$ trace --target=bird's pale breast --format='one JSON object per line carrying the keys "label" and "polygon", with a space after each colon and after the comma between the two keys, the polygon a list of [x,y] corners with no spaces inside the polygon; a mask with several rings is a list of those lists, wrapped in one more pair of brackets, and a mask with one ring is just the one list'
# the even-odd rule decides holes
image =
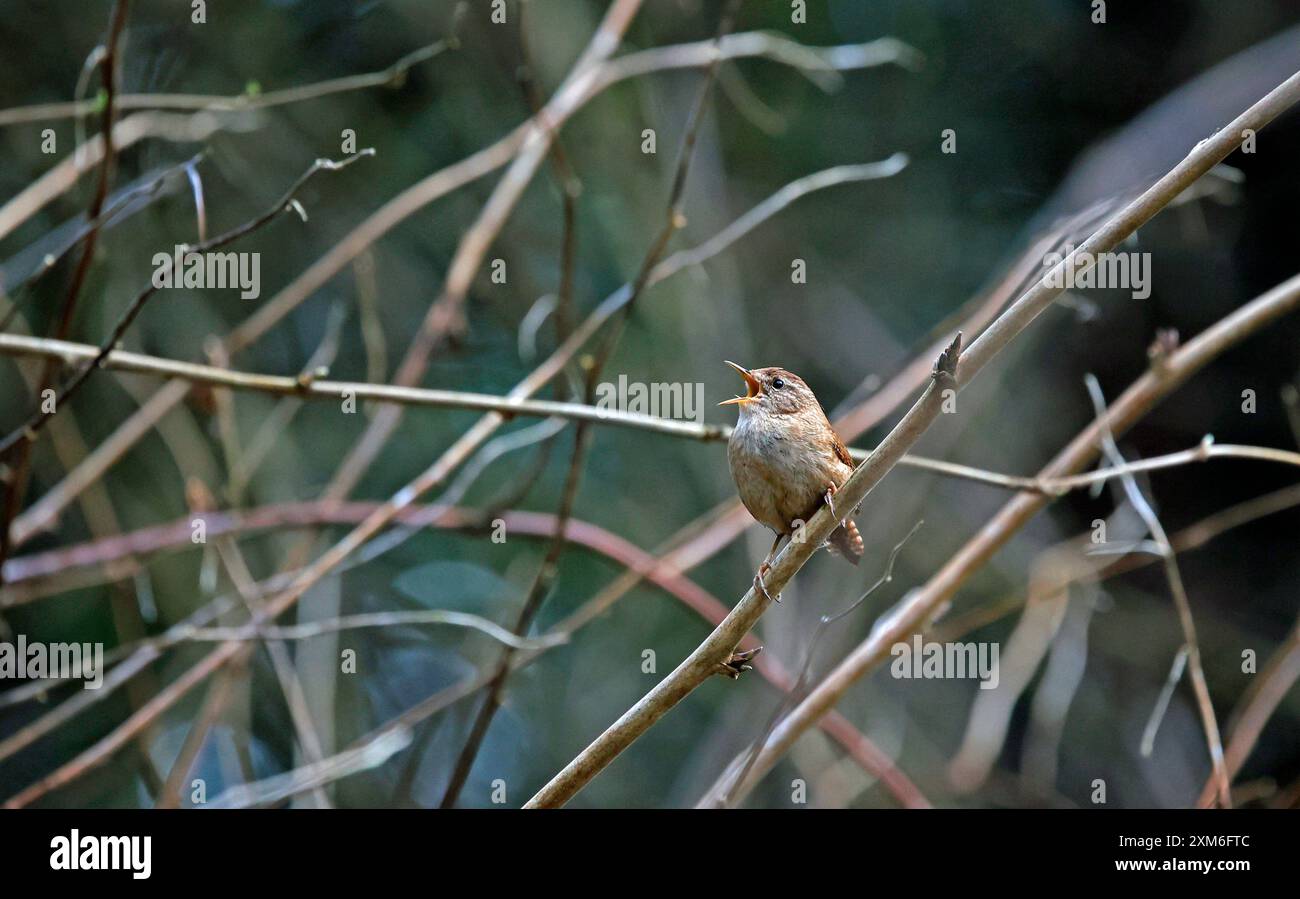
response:
{"label": "bird's pale breast", "polygon": [[810,438],[814,432],[810,429],[799,427],[793,416],[746,416],[737,424],[729,443],[728,454],[729,464],[742,502],[755,519],[777,533],[789,534],[794,520],[807,521],[816,510],[828,486],[841,486],[852,470],[826,448],[815,445]]}

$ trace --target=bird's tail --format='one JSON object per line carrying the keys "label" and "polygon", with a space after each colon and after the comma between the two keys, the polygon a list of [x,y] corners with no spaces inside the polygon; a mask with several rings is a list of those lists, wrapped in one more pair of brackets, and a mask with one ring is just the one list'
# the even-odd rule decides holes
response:
{"label": "bird's tail", "polygon": [[864,544],[858,528],[852,519],[847,519],[843,525],[834,531],[828,541],[829,547],[832,552],[842,556],[848,561],[856,566],[864,552]]}

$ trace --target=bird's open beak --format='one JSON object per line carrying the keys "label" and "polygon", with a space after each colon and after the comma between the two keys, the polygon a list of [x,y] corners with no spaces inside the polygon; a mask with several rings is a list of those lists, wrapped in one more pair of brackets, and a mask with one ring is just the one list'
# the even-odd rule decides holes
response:
{"label": "bird's open beak", "polygon": [[734,369],[745,381],[747,389],[747,395],[743,397],[738,396],[721,402],[719,405],[738,404],[743,405],[753,401],[757,396],[760,390],[760,383],[748,370],[728,360],[726,364]]}

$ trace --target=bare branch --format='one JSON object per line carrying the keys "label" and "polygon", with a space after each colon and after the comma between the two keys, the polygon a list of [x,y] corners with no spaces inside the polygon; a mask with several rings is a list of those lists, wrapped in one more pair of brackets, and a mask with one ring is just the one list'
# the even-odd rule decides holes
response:
{"label": "bare branch", "polygon": [[[930,386],[868,460],[860,465],[837,493],[844,508],[855,508],[940,414],[942,390],[964,386],[1062,292],[1074,273],[1092,267],[1098,253],[1110,251],[1179,195],[1186,188],[1237,148],[1245,129],[1258,130],[1300,99],[1300,73],[1294,74],[1214,136],[1198,144],[1181,163],[1108,221],[994,321],[959,359],[959,339],[942,356]],[[765,611],[768,599],[751,588],[712,635],[671,673],[563,769],[525,807],[545,807],[563,805],[614,758],[706,678],[717,663],[725,659]],[[803,718],[834,695],[844,663],[789,716],[767,744],[746,784],[738,784],[737,798],[765,771],[807,726]],[[806,540],[788,545],[772,564],[766,590],[777,595],[839,523],[825,506],[805,526]],[[891,633],[910,617],[909,611],[923,608],[915,596],[905,602],[900,613],[876,633]],[[1053,476],[1074,473],[1075,469],[1046,472]]]}
{"label": "bare branch", "polygon": [[[1300,677],[1300,624],[1297,624],[1253,680],[1229,724],[1229,742],[1224,754],[1224,764],[1229,778],[1236,776],[1249,756],[1268,721]],[[1198,807],[1211,808],[1220,792],[1218,772],[1213,772],[1208,779],[1198,800]]]}
{"label": "bare branch", "polygon": [[395,729],[363,747],[344,751],[285,773],[252,783],[233,787],[204,805],[205,809],[232,808],[245,808],[271,804],[310,790],[315,790],[335,781],[380,766],[410,743],[410,732],[404,729]]}
{"label": "bare branch", "polygon": [[[48,422],[104,363],[141,311],[148,300],[160,289],[152,278],[149,285],[138,293],[121,315],[110,333],[91,358],[57,395],[50,411],[36,410],[24,424],[0,440],[0,456],[22,441],[30,444]],[[261,215],[223,234],[189,248],[185,248],[187,252],[201,254],[228,244],[258,229],[290,209],[290,204],[299,189],[318,172],[341,170],[359,159],[373,155],[373,150],[367,149],[340,161],[318,159],[290,187],[279,200]]]}
{"label": "bare branch", "polygon": [[[494,144],[419,181],[376,211],[329,252],[233,331],[224,343],[230,356],[252,345],[324,283],[399,223],[441,197],[505,165],[520,150],[533,118]],[[49,525],[69,502],[96,480],[188,393],[186,386],[175,382],[162,390],[118,428],[79,468],[14,521],[15,546]],[[616,82],[652,71],[704,67],[716,57],[710,40],[637,52],[610,63],[575,99],[568,115]],[[794,182],[714,238],[721,246],[701,246],[696,252],[710,256],[803,194],[846,181],[865,180],[854,166],[836,168]],[[162,113],[139,113],[122,121],[113,136],[120,148],[152,134],[175,140],[201,141],[220,126],[209,116],[172,117]],[[0,209],[0,239],[73,182],[81,169],[70,157]],[[833,67],[854,68],[907,62],[915,52],[891,38],[866,44],[804,49]],[[746,35],[734,35],[721,47],[722,58],[767,57],[781,62],[789,55],[788,40],[765,35],[754,41]],[[676,254],[663,262],[651,284],[684,267],[704,260]],[[561,122],[550,112],[547,120],[556,128]],[[103,152],[93,141],[87,147],[89,152]]]}
{"label": "bare branch", "polygon": [[[18,732],[0,742],[0,760],[8,758],[111,694],[171,649],[205,633],[207,624],[238,605],[235,596],[219,597],[156,637],[115,648],[104,659],[112,665],[98,691],[80,691]],[[169,548],[190,547],[191,515],[172,523],[82,545],[12,560],[19,582],[76,567],[96,566],[131,553],[145,555]],[[678,574],[654,571],[658,564],[653,557],[617,536],[586,522],[571,520],[565,538],[644,575],[651,582],[714,624],[726,617],[726,607],[696,583]],[[376,510],[376,503],[357,502],[340,504],[320,501],[228,512],[209,512],[202,515],[209,538],[235,537],[261,530],[357,523]],[[876,777],[905,807],[929,807],[930,803],[890,758],[843,717],[832,713],[820,724],[870,776]],[[354,742],[353,749],[397,727],[411,727],[484,687],[492,675],[488,671],[438,693]],[[485,515],[475,510],[426,506],[409,509],[400,519],[404,526],[472,529],[481,526]],[[537,640],[548,646],[524,649],[511,663],[514,671],[539,658],[544,648],[568,641],[575,632],[598,618],[600,597],[566,618]],[[555,532],[556,516],[535,512],[498,511],[509,532],[543,539]],[[43,681],[16,688],[0,697],[0,707],[34,699],[59,686],[59,681]],[[755,665],[761,675],[782,691],[791,689],[794,681],[773,658],[760,657]],[[276,576],[256,585],[259,598],[286,587],[295,572]],[[318,622],[293,628],[266,628],[286,638],[311,636]],[[245,637],[242,628],[230,637]]]}
{"label": "bare branch", "polygon": [[[745,794],[819,717],[832,708],[853,683],[887,657],[890,647],[924,629],[927,623],[953,594],[1051,499],[1043,494],[1021,493],[1011,500],[922,587],[912,592],[888,618],[878,621],[869,637],[853,650],[780,725],[765,747],[748,782],[739,787],[737,796]],[[1150,369],[1111,404],[1103,421],[1115,435],[1125,432],[1149,410],[1217,356],[1300,306],[1300,275],[1296,275],[1229,315],[1165,358],[1159,367]],[[1098,457],[1101,424],[1096,420],[1070,442],[1039,474],[1045,478],[1064,477],[1080,471]],[[1300,86],[1300,75],[1285,83]]]}
{"label": "bare branch", "polygon": [[[232,96],[177,94],[125,94],[116,99],[120,110],[160,110],[217,113],[253,111],[312,100],[341,93],[379,87],[396,88],[403,85],[411,68],[457,46],[453,27],[453,35],[410,52],[385,69],[369,73],[348,76],[256,94],[244,93]],[[96,98],[71,102],[40,104],[0,110],[0,127],[77,117],[95,111],[99,102]]]}
{"label": "bare branch", "polygon": [[[99,363],[102,369],[145,374],[234,389],[307,399],[338,401],[351,398],[410,406],[497,412],[511,418],[518,416],[561,419],[633,429],[704,442],[726,442],[732,430],[730,425],[708,425],[574,402],[539,400],[439,389],[397,387],[392,385],[251,373],[123,351],[110,351]],[[1058,495],[1107,481],[1125,474],[1147,472],[1217,459],[1238,458],[1300,466],[1300,452],[1237,444],[1216,444],[1208,435],[1199,445],[1188,449],[1061,478],[1010,475],[911,454],[900,459],[901,465],[997,487]],[[67,364],[97,359],[102,349],[92,345],[0,333],[0,355],[59,359]],[[865,460],[873,450],[854,447],[851,452],[858,462]]]}

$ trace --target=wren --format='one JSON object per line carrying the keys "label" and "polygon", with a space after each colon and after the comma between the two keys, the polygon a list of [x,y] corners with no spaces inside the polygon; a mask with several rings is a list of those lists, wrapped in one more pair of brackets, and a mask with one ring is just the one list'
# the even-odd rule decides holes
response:
{"label": "wren", "polygon": [[[749,370],[728,361],[744,380],[748,393],[719,403],[738,405],[739,419],[729,438],[728,462],[742,502],[753,517],[777,535],[771,549],[754,578],[754,587],[771,600],[763,580],[783,539],[792,536],[825,502],[838,520],[832,497],[855,470],[851,455],[833,429],[821,405],[807,384],[797,375],[777,367]],[[856,565],[863,554],[863,542],[853,518],[844,518],[827,541],[827,548]]]}

